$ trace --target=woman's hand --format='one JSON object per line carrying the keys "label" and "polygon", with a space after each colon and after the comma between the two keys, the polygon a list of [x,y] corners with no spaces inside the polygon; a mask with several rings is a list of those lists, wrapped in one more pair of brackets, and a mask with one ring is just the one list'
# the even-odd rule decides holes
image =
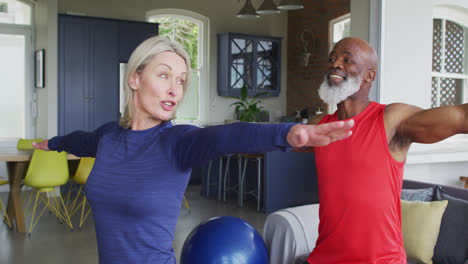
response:
{"label": "woman's hand", "polygon": [[352,131],[350,130],[354,125],[354,120],[351,119],[346,121],[340,121],[329,123],[317,125],[305,125],[299,124],[292,127],[287,136],[287,140],[290,145],[294,147],[316,147],[325,146],[333,142],[344,139],[352,135]]}
{"label": "woman's hand", "polygon": [[36,142],[32,142],[32,146],[36,149],[44,150],[46,151],[50,151],[50,149],[48,147],[48,140],[43,141],[38,143]]}

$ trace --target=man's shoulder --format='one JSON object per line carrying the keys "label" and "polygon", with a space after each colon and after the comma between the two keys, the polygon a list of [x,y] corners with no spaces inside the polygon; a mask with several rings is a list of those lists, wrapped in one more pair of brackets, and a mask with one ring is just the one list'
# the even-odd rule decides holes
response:
{"label": "man's shoulder", "polygon": [[425,110],[416,106],[402,103],[393,103],[385,106],[384,116],[384,120],[386,132],[389,140],[390,144],[394,143],[398,143],[400,149],[403,144],[406,148],[411,142],[408,137],[406,130],[408,122],[416,113]]}
{"label": "man's shoulder", "polygon": [[396,102],[398,103],[393,103],[385,105],[385,109],[391,109],[404,110],[419,109],[423,109],[421,108],[410,104],[402,103]]}
{"label": "man's shoulder", "polygon": [[385,106],[384,116],[387,118],[401,120],[399,121],[404,120],[416,113],[423,110],[423,109],[413,105],[402,103],[393,103]]}

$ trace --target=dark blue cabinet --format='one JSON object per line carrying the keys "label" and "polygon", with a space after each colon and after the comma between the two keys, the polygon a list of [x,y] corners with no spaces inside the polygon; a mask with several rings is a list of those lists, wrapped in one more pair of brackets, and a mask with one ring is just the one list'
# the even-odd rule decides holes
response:
{"label": "dark blue cabinet", "polygon": [[89,75],[89,56],[83,56],[88,53],[89,33],[89,28],[88,24],[81,21],[69,18],[64,18],[59,16],[58,63],[58,134],[63,135],[75,130],[88,129],[88,120],[84,118],[88,116],[87,106]]}
{"label": "dark blue cabinet", "polygon": [[[64,135],[77,130],[91,131],[110,121],[115,121],[119,119],[119,62],[126,62],[134,48],[143,40],[143,36],[157,35],[157,24],[77,16],[65,15],[59,15],[58,58],[58,135]],[[136,37],[131,37],[132,27]]]}
{"label": "dark blue cabinet", "polygon": [[119,58],[120,62],[127,62],[131,54],[136,47],[143,41],[150,37],[158,35],[158,24],[152,23],[143,22],[127,21],[119,21]]}
{"label": "dark blue cabinet", "polygon": [[266,213],[270,213],[280,209],[314,203],[318,203],[319,199],[318,191],[317,174],[315,162],[315,158],[313,153],[283,152],[278,151],[274,152],[265,153],[264,160],[264,178],[263,207]]}
{"label": "dark blue cabinet", "polygon": [[281,76],[281,38],[260,36],[235,33],[222,33],[218,35],[218,95],[223,96],[239,96],[241,88],[245,85],[248,89],[248,95],[252,96],[259,93],[266,92],[265,97],[271,97],[278,96],[280,92]]}
{"label": "dark blue cabinet", "polygon": [[58,86],[59,98],[58,102],[59,108],[59,120],[58,135],[64,135],[76,130],[90,131],[109,121],[118,120],[119,116],[119,99],[118,52],[118,27],[115,22],[106,20],[68,16],[59,16],[59,58],[58,67],[59,79]]}

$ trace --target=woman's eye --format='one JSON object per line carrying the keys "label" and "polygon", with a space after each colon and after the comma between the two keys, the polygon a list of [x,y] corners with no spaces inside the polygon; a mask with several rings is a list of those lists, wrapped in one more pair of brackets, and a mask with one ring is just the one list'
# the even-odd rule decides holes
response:
{"label": "woman's eye", "polygon": [[164,73],[163,73],[159,75],[161,76],[160,77],[164,78],[165,79],[169,78],[168,77],[168,75]]}
{"label": "woman's eye", "polygon": [[335,59],[333,58],[329,58],[329,60],[327,61],[331,62],[335,62]]}
{"label": "woman's eye", "polygon": [[181,79],[179,79],[178,82],[178,84],[183,85],[185,84],[185,80]]}

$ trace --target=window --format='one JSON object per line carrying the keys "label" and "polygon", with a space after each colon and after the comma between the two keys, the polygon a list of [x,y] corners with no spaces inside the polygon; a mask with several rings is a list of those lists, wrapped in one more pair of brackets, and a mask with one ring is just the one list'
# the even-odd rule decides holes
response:
{"label": "window", "polygon": [[148,12],[148,21],[159,23],[159,34],[166,36],[170,39],[179,43],[186,49],[190,56],[192,69],[190,82],[183,100],[177,112],[176,123],[196,123],[206,121],[208,100],[206,99],[208,95],[208,71],[207,67],[208,49],[207,50],[209,22],[207,18],[195,13],[189,11],[176,9],[161,9]]}
{"label": "window", "polygon": [[347,14],[332,20],[329,22],[330,44],[329,51],[333,50],[334,45],[343,38],[351,36],[350,35],[350,27],[351,23],[350,14]]}
{"label": "window", "polygon": [[31,25],[31,11],[32,9],[30,5],[16,0],[0,0],[0,23],[12,24]]}
{"label": "window", "polygon": [[468,49],[468,29],[466,24],[450,20],[449,18],[442,17],[433,19],[433,43],[432,66],[431,107],[461,104],[468,101],[465,97],[468,79],[467,61]]}

